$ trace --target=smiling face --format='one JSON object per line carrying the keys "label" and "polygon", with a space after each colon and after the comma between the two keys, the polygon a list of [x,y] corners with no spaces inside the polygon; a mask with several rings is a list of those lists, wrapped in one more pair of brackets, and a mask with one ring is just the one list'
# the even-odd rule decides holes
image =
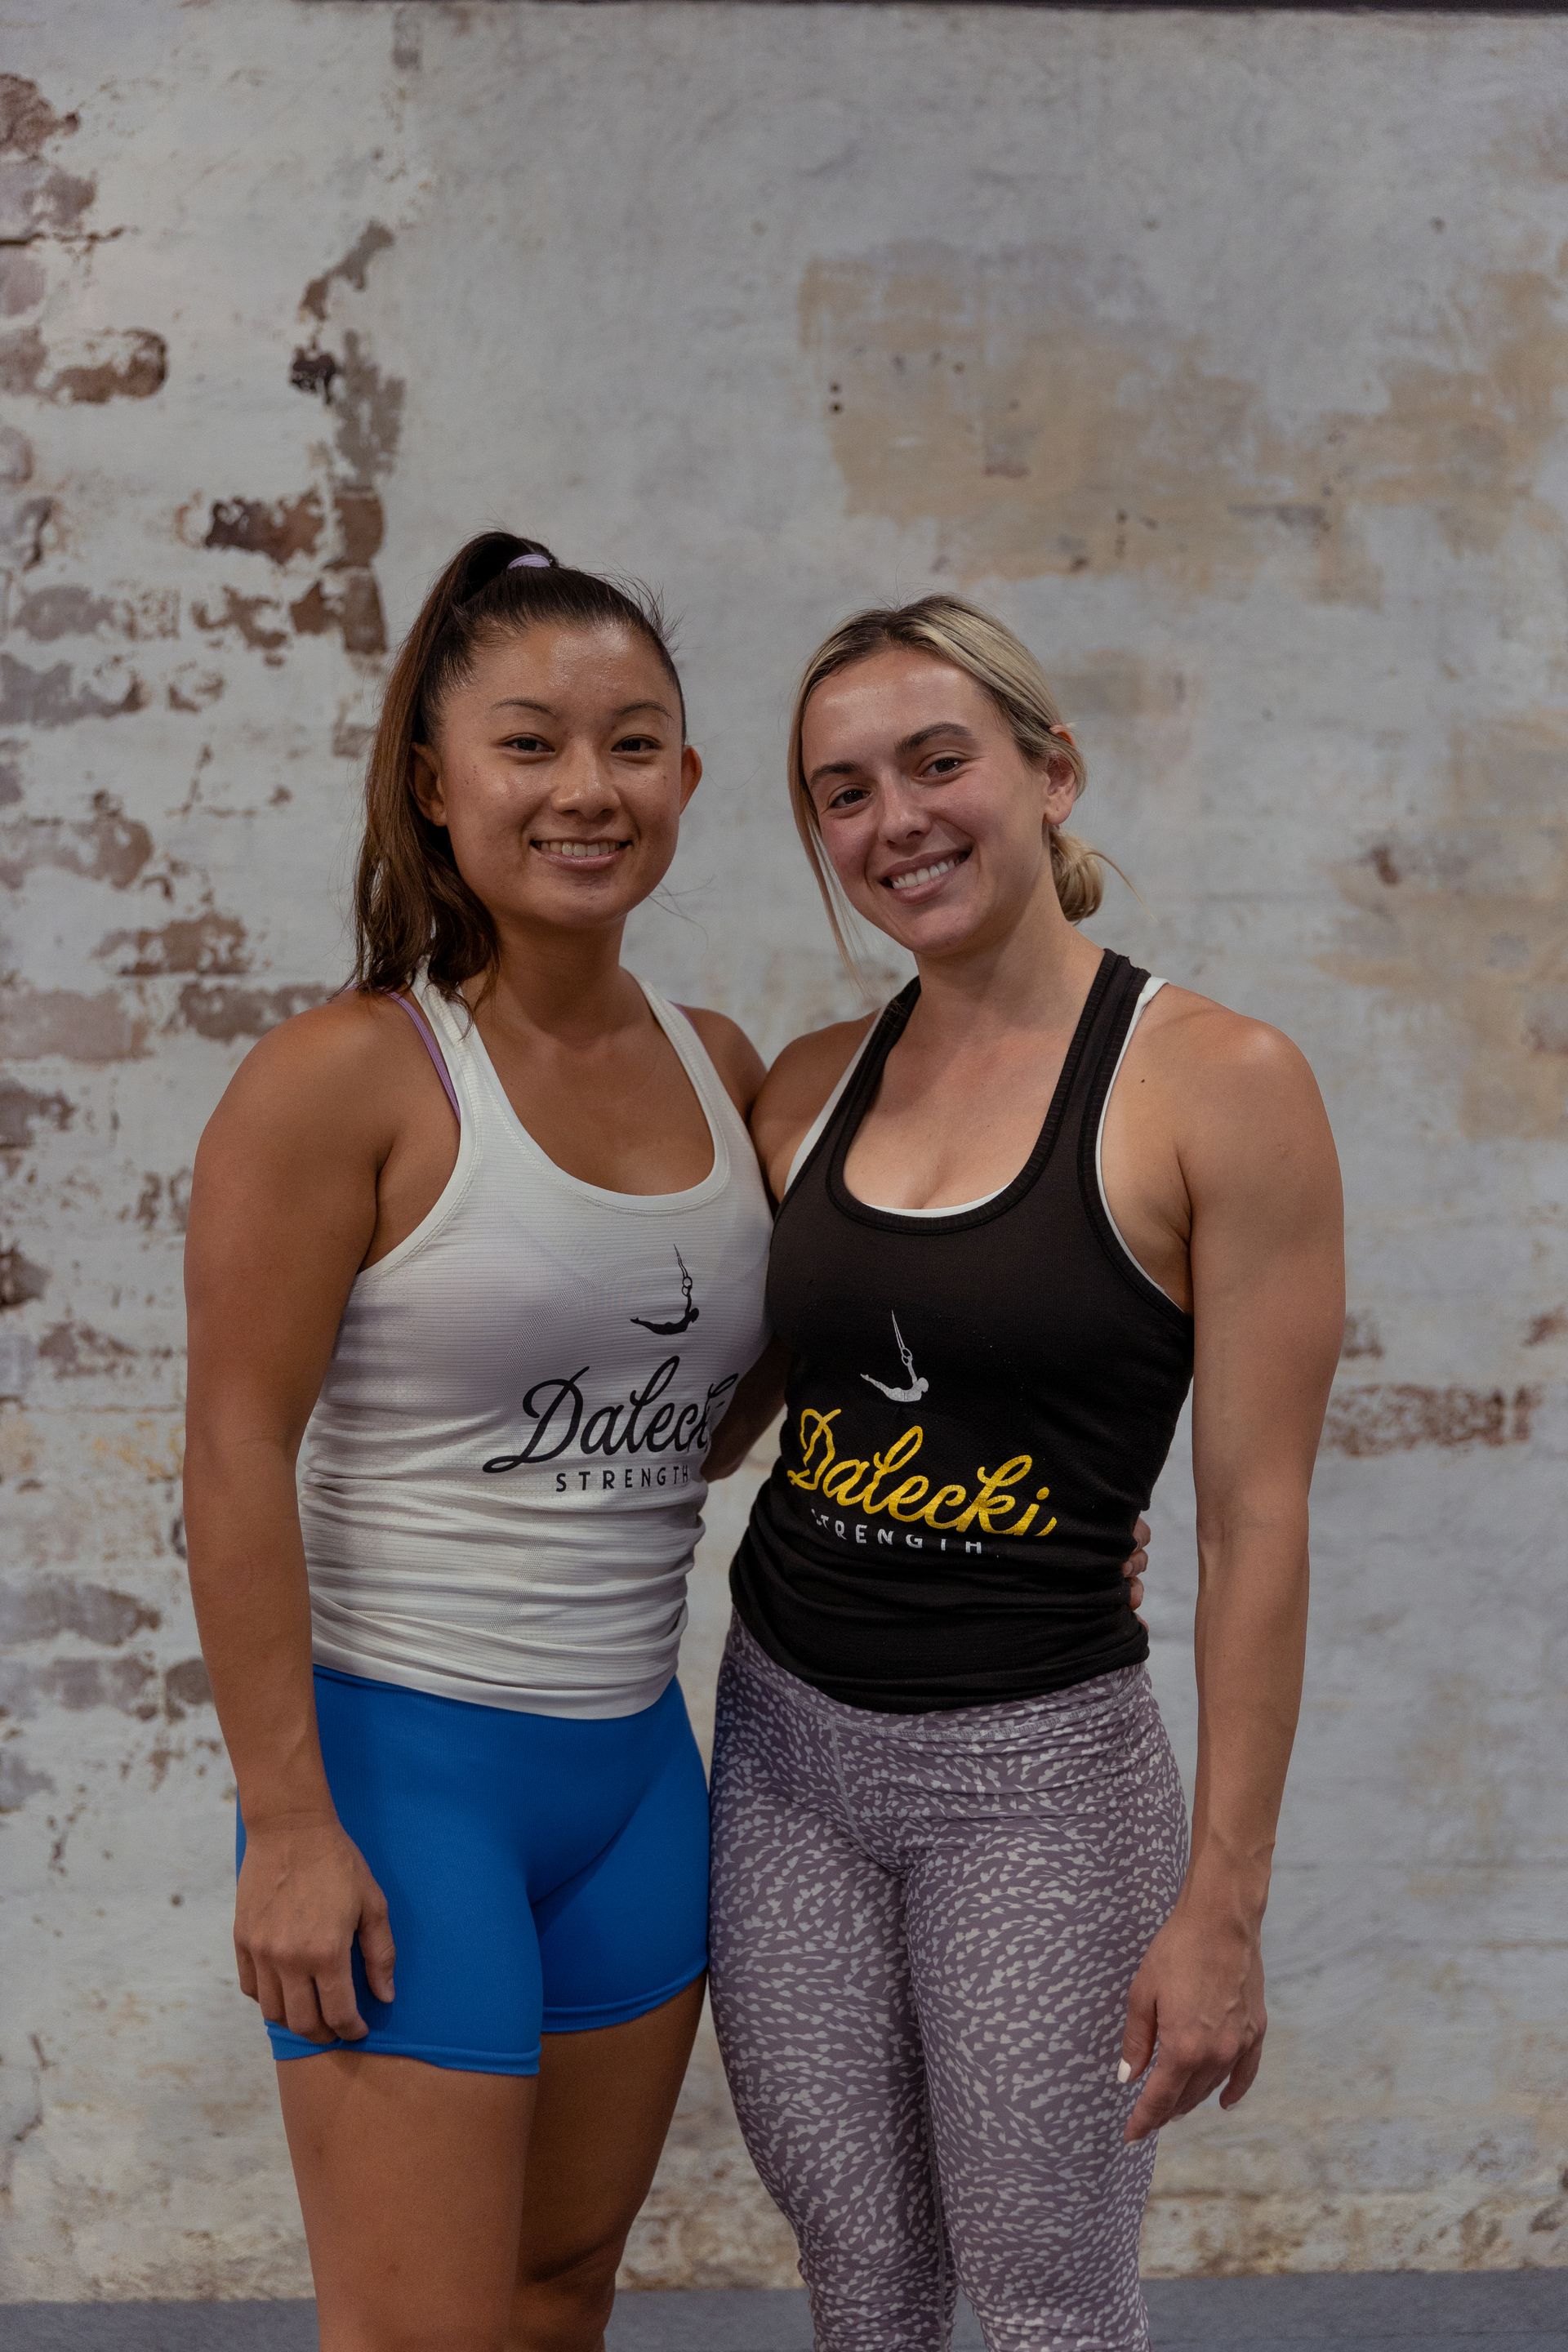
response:
{"label": "smiling face", "polygon": [[452,687],[437,715],[433,743],[416,751],[416,794],[423,814],[447,831],[458,872],[498,922],[580,930],[618,926],[663,878],[675,852],[679,815],[701,775],[701,761],[684,741],[678,693],[652,646],[634,629],[542,623],[496,636],[479,649],[470,676]]}
{"label": "smiling face", "polygon": [[998,704],[968,673],[930,654],[891,646],[830,676],[810,695],[801,731],[802,766],[822,843],[837,877],[857,912],[924,961],[999,945],[1034,907],[1059,919],[1046,826],[1066,822],[1077,783],[1067,760],[1036,762],[1022,752]]}

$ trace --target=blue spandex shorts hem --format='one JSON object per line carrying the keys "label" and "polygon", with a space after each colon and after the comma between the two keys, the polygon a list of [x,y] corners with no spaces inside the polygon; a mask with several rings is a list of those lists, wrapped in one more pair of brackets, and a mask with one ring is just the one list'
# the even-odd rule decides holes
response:
{"label": "blue spandex shorts hem", "polygon": [[525,2076],[538,2074],[541,2032],[582,2032],[629,2021],[659,2007],[699,1979],[707,1969],[707,1785],[679,1686],[672,1683],[653,1706],[629,1717],[586,1719],[534,1716],[318,1669],[314,1681],[323,1761],[337,1812],[385,1895],[396,1951],[395,2001],[384,2005],[371,1997],[357,1944],[353,1958],[356,2000],[369,2031],[362,2040],[316,2042],[268,2022],[273,2055],[282,2063],[336,2050],[403,2056],[454,2071]]}

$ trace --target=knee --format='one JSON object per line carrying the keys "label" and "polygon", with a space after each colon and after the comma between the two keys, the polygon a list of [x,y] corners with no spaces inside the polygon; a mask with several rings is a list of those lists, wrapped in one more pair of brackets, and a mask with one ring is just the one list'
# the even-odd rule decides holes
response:
{"label": "knee", "polygon": [[551,2258],[523,2259],[505,2352],[598,2352],[614,2303],[616,2280],[621,2249],[618,2242]]}

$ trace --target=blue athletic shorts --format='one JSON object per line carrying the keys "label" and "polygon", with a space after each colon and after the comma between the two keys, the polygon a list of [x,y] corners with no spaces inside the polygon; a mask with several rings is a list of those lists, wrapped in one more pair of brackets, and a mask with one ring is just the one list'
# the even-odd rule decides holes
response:
{"label": "blue athletic shorts", "polygon": [[626,2021],[658,2006],[701,1975],[707,1963],[708,1810],[706,1780],[679,1686],[673,1682],[652,1706],[628,1717],[590,1720],[552,1717],[450,1699],[317,1667],[314,1681],[321,1750],[337,1813],[385,1894],[396,1950],[395,2001],[383,2005],[370,1995],[357,1943],[353,1968],[365,2039],[315,2044],[273,2023],[268,2029],[277,2059],[304,2058],[328,2047],[405,2055],[454,2070],[525,2075],[538,2073],[541,2032],[575,2032]]}

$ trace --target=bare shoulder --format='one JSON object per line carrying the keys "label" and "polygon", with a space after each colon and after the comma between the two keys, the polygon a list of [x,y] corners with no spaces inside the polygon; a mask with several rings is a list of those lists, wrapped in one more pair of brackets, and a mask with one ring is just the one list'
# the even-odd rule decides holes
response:
{"label": "bare shoulder", "polygon": [[1311,1068],[1299,1047],[1279,1029],[1184,988],[1168,983],[1151,1003],[1129,1056],[1129,1076],[1172,1085],[1201,1113],[1249,1112],[1310,1103],[1321,1107]]}
{"label": "bare shoulder", "polygon": [[752,1112],[752,1130],[760,1155],[778,1192],[798,1144],[824,1106],[878,1016],[872,1013],[806,1034],[785,1046],[770,1067]]}
{"label": "bare shoulder", "polygon": [[391,1129],[402,1086],[418,1083],[428,1056],[411,1023],[387,998],[348,992],[279,1024],[258,1042],[237,1070],[208,1126],[209,1139],[266,1140],[269,1149],[329,1139],[350,1150]]}
{"label": "bare shoulder", "polygon": [[1167,987],[1152,1003],[1129,1055],[1126,1076],[1148,1098],[1173,1143],[1191,1202],[1242,1205],[1252,1202],[1264,1214],[1288,1216],[1303,1203],[1314,1203],[1331,1218],[1339,1200],[1338,1164],[1327,1114],[1310,1066],[1299,1047],[1279,1030],[1184,989]]}
{"label": "bare shoulder", "polygon": [[762,1085],[766,1066],[759,1052],[739,1024],[727,1015],[713,1010],[684,1005],[679,1008],[691,1024],[742,1118],[749,1118]]}
{"label": "bare shoulder", "polygon": [[1166,983],[1142,1016],[1138,1042],[1146,1042],[1142,1059],[1188,1086],[1195,1079],[1249,1101],[1305,1087],[1317,1097],[1317,1086],[1304,1053],[1280,1030],[1185,988]]}

